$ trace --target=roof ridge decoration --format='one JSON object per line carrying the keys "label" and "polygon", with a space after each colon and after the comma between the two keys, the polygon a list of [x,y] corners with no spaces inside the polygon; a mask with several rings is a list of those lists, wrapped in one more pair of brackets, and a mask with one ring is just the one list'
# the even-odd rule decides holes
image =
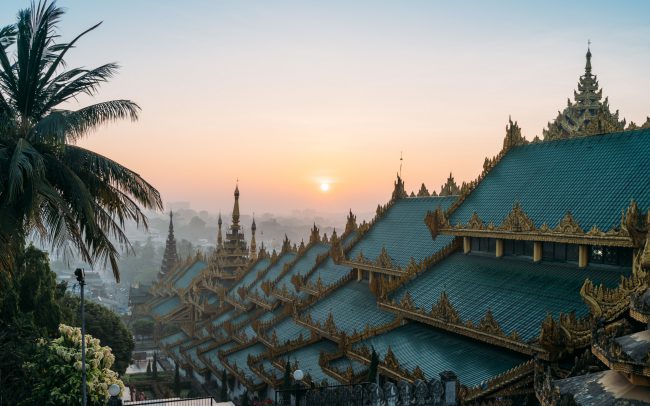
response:
{"label": "roof ridge decoration", "polygon": [[[426,384],[424,383],[425,377],[423,371],[417,366],[411,371],[400,365],[389,344],[389,346],[383,360],[380,359],[378,367],[382,370],[382,373],[398,381],[404,380],[412,384],[418,381],[422,382],[424,388],[424,392],[426,395]],[[351,359],[354,359],[368,365],[370,364],[372,350],[366,345],[364,344],[354,349],[352,349],[347,353]],[[424,396],[420,399],[424,402]]]}
{"label": "roof ridge decoration", "polygon": [[461,247],[460,239],[454,238],[449,244],[417,264],[413,258],[411,258],[402,275],[392,280],[382,279],[380,283],[379,292],[380,290],[379,300],[386,300],[388,295],[393,292],[407,282],[413,279],[418,275],[439,262],[454,252]]}
{"label": "roof ridge decoration", "polygon": [[358,228],[357,224],[356,217],[350,209],[349,214],[348,214],[344,232],[341,238],[343,238],[348,235],[352,232],[356,231]]}
{"label": "roof ridge decoration", "polygon": [[[378,307],[406,318],[430,325],[437,328],[480,341],[510,349],[522,353],[532,355],[536,353],[545,359],[549,358],[548,350],[540,346],[535,342],[524,342],[515,330],[507,336],[498,324],[489,310],[479,323],[475,325],[471,320],[463,321],[461,316],[450,301],[446,292],[442,291],[437,303],[433,305],[430,311],[416,307],[408,290],[398,304],[394,299],[389,300],[378,300]],[[566,318],[562,320],[562,326],[568,331],[581,331],[574,319]],[[556,339],[565,338],[565,333],[560,337]]]}
{"label": "roof ridge decoration", "polygon": [[452,196],[460,194],[461,190],[458,186],[454,179],[453,175],[450,171],[450,174],[445,183],[441,186],[441,190],[438,196]]}
{"label": "roof ridge decoration", "polygon": [[536,241],[551,241],[578,244],[607,245],[639,248],[648,247],[646,258],[643,262],[645,267],[650,267],[650,244],[646,244],[650,219],[642,219],[635,201],[632,200],[627,210],[622,210],[621,223],[606,231],[601,230],[595,225],[586,232],[576,220],[571,211],[567,211],[554,228],[545,223],[537,229],[533,220],[523,209],[519,202],[515,201],[512,209],[499,226],[490,223],[486,224],[475,211],[466,224],[450,225],[447,215],[438,208],[433,211],[428,211],[425,220],[433,239],[439,234],[463,236],[502,238]]}
{"label": "roof ridge decoration", "polygon": [[509,122],[506,128],[506,135],[503,142],[503,150],[507,151],[515,147],[528,144],[528,141],[521,135],[521,129],[518,125],[516,120],[513,124],[511,117],[509,117]]}
{"label": "roof ridge decoration", "polygon": [[433,190],[433,194],[430,194],[424,183],[422,183],[420,188],[417,194],[417,197],[423,197],[436,196],[435,190],[434,192]]}
{"label": "roof ridge decoration", "polygon": [[320,238],[319,229],[314,222],[310,235],[309,242],[310,245],[320,242]]}
{"label": "roof ridge decoration", "polygon": [[574,91],[574,103],[567,99],[567,106],[556,118],[553,122],[549,122],[547,128],[543,130],[544,141],[571,138],[581,136],[623,131],[625,127],[625,119],[619,121],[619,112],[611,113],[607,96],[601,103],[602,91],[599,87],[597,76],[591,73],[591,52],[589,48],[586,57],[585,74],[579,77],[578,92]]}
{"label": "roof ridge decoration", "polygon": [[340,382],[350,385],[367,375],[367,370],[362,370],[359,374],[355,374],[350,364],[344,371],[331,365],[330,362],[347,356],[345,352],[341,350],[332,353],[326,353],[321,351],[319,354],[319,365],[326,374]]}
{"label": "roof ridge decoration", "polygon": [[406,191],[405,192],[404,182],[401,177],[399,173],[398,172],[396,181],[394,183],[394,189],[392,193],[391,200],[391,201],[395,201],[408,197],[408,195]]}

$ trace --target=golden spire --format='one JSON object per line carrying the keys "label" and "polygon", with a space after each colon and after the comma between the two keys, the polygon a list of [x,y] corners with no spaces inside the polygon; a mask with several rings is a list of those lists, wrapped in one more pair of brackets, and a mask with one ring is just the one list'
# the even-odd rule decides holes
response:
{"label": "golden spire", "polygon": [[251,227],[252,236],[250,246],[250,257],[251,261],[255,261],[257,258],[256,241],[255,237],[256,229],[256,225],[255,220],[253,215],[253,219]]}
{"label": "golden spire", "polygon": [[239,228],[240,211],[239,208],[239,199],[240,193],[238,188],[238,184],[237,182],[236,187],[234,194],[235,199],[233,211],[232,216],[232,224],[231,228],[234,230]]}
{"label": "golden spire", "polygon": [[223,243],[222,236],[222,222],[221,213],[219,213],[218,220],[218,229],[217,244],[217,248],[223,247],[222,246],[222,241]]}

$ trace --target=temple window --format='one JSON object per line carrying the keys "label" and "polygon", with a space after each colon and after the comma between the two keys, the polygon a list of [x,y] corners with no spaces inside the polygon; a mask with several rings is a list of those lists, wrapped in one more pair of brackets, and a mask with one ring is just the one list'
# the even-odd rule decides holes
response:
{"label": "temple window", "polygon": [[589,262],[595,264],[602,264],[628,267],[632,265],[632,249],[623,247],[593,246],[591,246],[589,257]]}
{"label": "temple window", "polygon": [[525,256],[532,257],[534,248],[533,247],[533,241],[506,240],[504,242],[504,255],[509,256]]}
{"label": "temple window", "polygon": [[471,240],[471,251],[476,252],[490,252],[494,253],[496,250],[496,240],[492,238],[480,238],[472,237]]}
{"label": "temple window", "polygon": [[549,242],[543,242],[543,255],[542,259],[546,261],[576,262],[578,262],[578,252],[579,250],[578,245],[572,244],[559,243]]}

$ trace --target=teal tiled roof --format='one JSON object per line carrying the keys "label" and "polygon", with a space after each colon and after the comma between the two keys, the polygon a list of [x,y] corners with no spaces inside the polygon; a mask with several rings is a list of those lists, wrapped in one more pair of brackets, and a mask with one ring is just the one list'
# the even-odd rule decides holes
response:
{"label": "teal tiled roof", "polygon": [[330,246],[328,244],[318,243],[308,248],[296,261],[291,268],[278,282],[276,286],[279,288],[286,286],[290,293],[295,294],[297,293],[294,286],[291,282],[291,277],[298,274],[305,275],[310,271],[315,264],[318,255],[325,253],[329,250]]}
{"label": "teal tiled roof", "polygon": [[350,366],[354,374],[358,375],[368,370],[367,366],[357,361],[344,356],[345,357],[338,358],[329,362],[330,366],[340,371],[341,372],[345,372]]}
{"label": "teal tiled roof", "polygon": [[210,322],[212,326],[216,326],[220,325],[229,320],[234,316],[236,315],[237,311],[238,310],[232,309],[226,312],[225,312],[211,320],[211,322]]}
{"label": "teal tiled roof", "polygon": [[336,264],[331,257],[328,257],[310,276],[307,281],[315,285],[319,277],[325,286],[331,285],[338,281],[349,273],[351,269],[347,266],[341,265]]}
{"label": "teal tiled roof", "polygon": [[256,293],[262,297],[266,296],[264,292],[261,288],[261,284],[265,281],[272,281],[276,279],[280,274],[283,270],[284,265],[292,261],[295,257],[297,253],[291,252],[286,253],[282,254],[275,264],[271,265],[268,269],[266,274],[255,282],[250,290],[252,293]]}
{"label": "teal tiled roof", "polygon": [[181,331],[174,334],[165,337],[161,339],[159,343],[164,346],[166,346],[178,343],[186,340],[189,337],[183,332]]}
{"label": "teal tiled roof", "polygon": [[172,296],[162,301],[153,307],[151,311],[154,315],[159,316],[164,316],[170,313],[175,309],[181,304],[181,299],[177,296]]}
{"label": "teal tiled roof", "polygon": [[201,354],[212,367],[216,369],[224,369],[218,357],[218,351],[226,351],[232,348],[237,344],[234,342],[230,341],[208,351]]}
{"label": "teal tiled roof", "polygon": [[208,266],[206,262],[202,261],[196,261],[187,268],[178,278],[174,283],[175,288],[187,288],[195,277],[199,275],[201,271],[203,271]]}
{"label": "teal tiled roof", "polygon": [[266,335],[269,339],[271,337],[274,330],[275,332],[279,343],[283,344],[287,341],[291,340],[295,340],[299,338],[301,334],[304,339],[309,338],[311,334],[311,330],[295,322],[295,320],[291,317],[287,317],[270,328]]}
{"label": "teal tiled roof", "polygon": [[439,236],[432,242],[430,232],[424,221],[427,212],[434,210],[439,206],[443,209],[448,208],[457,198],[449,195],[448,197],[430,197],[408,198],[397,200],[382,218],[377,221],[363,237],[347,254],[347,259],[354,260],[361,251],[367,259],[375,260],[380,254],[384,246],[395,265],[405,267],[413,257],[417,263],[448,245],[454,238],[450,236]]}
{"label": "teal tiled roof", "polygon": [[284,375],[284,371],[280,371],[275,365],[271,363],[268,359],[264,359],[260,364],[264,369],[266,373],[272,376],[276,379],[281,379]]}
{"label": "teal tiled roof", "polygon": [[195,346],[185,351],[186,357],[186,359],[191,360],[193,364],[197,366],[200,369],[204,369],[206,366],[203,362],[198,356],[197,351],[198,350],[197,346]]}
{"label": "teal tiled roof", "polygon": [[343,238],[342,242],[342,246],[344,249],[348,247],[355,239],[358,235],[358,231],[354,230],[356,231],[351,232],[346,236]]}
{"label": "teal tiled roof", "polygon": [[620,226],[621,211],[629,206],[631,199],[635,199],[641,209],[650,206],[650,170],[650,129],[603,135],[582,137],[563,140],[534,143],[511,149],[451,216],[451,224],[466,224],[475,210],[484,222],[499,225],[511,210],[516,200],[539,228],[544,222],[553,229],[569,210],[582,229],[587,231],[595,225],[603,231]]}
{"label": "teal tiled roof", "polygon": [[261,383],[261,379],[252,371],[250,369],[247,363],[247,359],[249,355],[254,356],[258,355],[265,351],[266,349],[264,345],[260,343],[258,343],[251,346],[235,352],[227,356],[228,363],[232,366],[236,365],[240,371],[243,371],[244,375],[252,382],[256,384]]}
{"label": "teal tiled roof", "polygon": [[418,365],[428,379],[439,378],[439,373],[448,370],[454,371],[458,376],[461,383],[468,386],[474,386],[509,369],[526,361],[526,357],[455,335],[442,332],[417,323],[412,322],[383,334],[375,336],[354,345],[354,349],[362,344],[375,349],[380,359],[384,360],[389,344],[401,367],[411,371]]}
{"label": "teal tiled roof", "polygon": [[246,287],[254,282],[259,272],[267,268],[270,263],[270,259],[265,258],[256,262],[251,269],[249,269],[242,279],[241,279],[231,287],[229,293],[231,296],[239,298],[237,291],[240,287]]}
{"label": "teal tiled roof", "polygon": [[578,316],[586,314],[588,308],[583,304],[579,291],[586,277],[597,283],[604,283],[610,287],[617,284],[622,274],[620,268],[608,267],[589,267],[583,270],[574,265],[562,263],[544,262],[536,264],[529,260],[481,255],[456,253],[426,271],[397,290],[391,297],[399,301],[406,291],[410,292],[416,306],[429,311],[438,300],[442,291],[446,291],[448,298],[463,320],[471,320],[477,324],[490,308],[495,318],[506,334],[516,331],[525,341],[536,338],[539,334],[541,323],[548,313],[556,317],[561,312],[567,313],[575,310]]}
{"label": "teal tiled roof", "polygon": [[364,329],[366,324],[373,327],[389,323],[394,319],[393,315],[377,308],[375,297],[368,288],[367,282],[359,282],[354,281],[348,283],[337,289],[301,313],[310,313],[314,322],[324,323],[328,317],[329,312],[333,314],[334,322],[338,329],[344,331],[347,335],[351,335],[355,332],[360,332]]}
{"label": "teal tiled roof", "polygon": [[323,380],[332,381],[334,380],[324,372],[323,372],[319,364],[319,357],[321,352],[328,353],[337,351],[338,347],[336,344],[326,340],[321,340],[317,342],[300,348],[282,355],[281,358],[286,361],[288,359],[292,365],[297,360],[299,368],[306,374],[309,373],[314,383],[320,384]]}

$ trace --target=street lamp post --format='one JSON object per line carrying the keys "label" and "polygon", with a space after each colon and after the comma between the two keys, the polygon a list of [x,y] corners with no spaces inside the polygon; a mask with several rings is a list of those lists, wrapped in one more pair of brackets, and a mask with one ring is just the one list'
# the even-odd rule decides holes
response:
{"label": "street lamp post", "polygon": [[85,272],[82,268],[77,268],[74,273],[80,286],[81,302],[81,319],[82,361],[82,406],[87,406],[86,369],[86,362],[85,339],[85,323],[84,300]]}
{"label": "street lamp post", "polygon": [[303,384],[302,379],[304,378],[304,374],[302,370],[298,369],[296,369],[293,374],[293,377],[296,382],[296,386],[295,399],[296,406],[299,406],[301,402],[303,388]]}

